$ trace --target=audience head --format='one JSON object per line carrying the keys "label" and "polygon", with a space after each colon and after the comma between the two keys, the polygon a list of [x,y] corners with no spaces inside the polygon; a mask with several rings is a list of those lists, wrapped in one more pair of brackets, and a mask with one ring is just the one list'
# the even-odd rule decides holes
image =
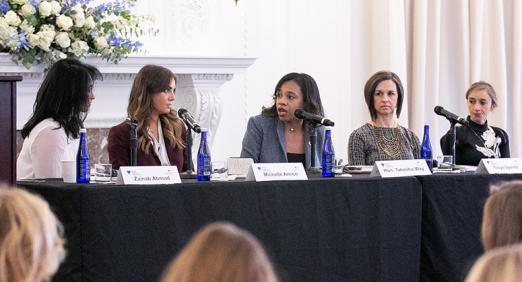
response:
{"label": "audience head", "polygon": [[314,79],[310,75],[303,73],[297,73],[293,72],[287,74],[280,79],[275,88],[273,96],[274,103],[271,107],[263,108],[262,114],[273,116],[278,116],[281,121],[290,121],[296,119],[293,112],[297,109],[302,109],[308,112],[322,116],[324,116],[323,108],[318,87]]}
{"label": "audience head", "polygon": [[522,242],[522,181],[511,181],[503,184],[489,196],[484,207],[484,212],[482,224],[482,242],[485,250],[489,250],[498,247]]}
{"label": "audience head", "polygon": [[0,281],[48,281],[57,270],[65,255],[63,239],[61,235],[62,226],[50,209],[47,203],[39,197],[17,188],[10,188],[4,185],[0,187]]}
{"label": "audience head", "polygon": [[[375,121],[379,115],[384,114],[388,111],[391,113],[395,112],[397,118],[399,117],[401,112],[404,95],[404,91],[402,83],[399,77],[394,73],[390,71],[379,71],[372,75],[365,84],[364,93],[365,98],[372,120]],[[383,97],[383,95],[390,98],[392,104],[392,108],[379,108],[375,101],[381,97]]]}
{"label": "audience head", "polygon": [[492,85],[488,83],[483,81],[479,81],[472,84],[466,93],[466,96],[468,111],[471,120],[479,124],[483,124],[486,122],[488,114],[491,111],[497,106],[497,100],[496,93]]}
{"label": "audience head", "polygon": [[90,107],[91,101],[95,99],[93,88],[94,81],[103,77],[96,67],[83,63],[75,59],[68,58],[57,61],[53,64],[47,72],[43,81],[37,93],[36,100],[33,107],[33,113],[30,119],[24,126],[21,133],[23,138],[27,137],[33,128],[44,119],[52,118],[59,123],[69,137],[75,138],[79,138],[79,131],[83,126],[83,122]]}
{"label": "audience head", "polygon": [[213,223],[208,225],[196,233],[192,239],[169,266],[163,278],[163,282],[180,282],[219,281],[240,282],[244,281],[259,282],[278,281],[267,256],[261,245],[255,237],[248,232],[229,223]]}
{"label": "audience head", "polygon": [[163,127],[163,133],[171,143],[183,147],[184,145],[181,137],[182,131],[182,122],[178,117],[176,111],[172,109],[172,104],[175,99],[175,94],[177,78],[175,74],[170,70],[164,67],[156,65],[146,65],[139,70],[135,77],[132,85],[127,109],[128,117],[138,123],[137,130],[140,135],[138,142],[140,148],[146,152],[149,152],[150,144],[148,140],[149,121],[159,118]]}
{"label": "audience head", "polygon": [[522,244],[517,244],[494,249],[487,252],[475,263],[467,277],[465,282],[518,282],[522,277]]}

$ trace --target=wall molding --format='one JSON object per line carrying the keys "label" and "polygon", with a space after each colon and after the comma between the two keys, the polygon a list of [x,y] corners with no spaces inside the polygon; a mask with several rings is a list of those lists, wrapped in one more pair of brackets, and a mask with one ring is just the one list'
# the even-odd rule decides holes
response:
{"label": "wall molding", "polygon": [[[242,73],[255,62],[255,58],[239,57],[183,57],[134,55],[127,58],[117,64],[109,63],[98,57],[88,57],[82,61],[97,66],[102,73],[104,78],[96,87],[96,99],[85,123],[87,128],[110,128],[124,119],[128,95],[134,76],[143,65],[150,64],[157,64],[171,69],[178,76],[175,107],[180,108],[185,108],[191,112],[202,127],[208,127],[211,145],[213,141],[213,133],[217,131],[222,113],[222,105],[219,90],[224,83],[233,79],[235,74]],[[40,66],[34,66],[28,69],[21,65],[16,65],[8,53],[0,53],[0,75],[20,75],[24,78],[18,85],[17,128],[20,129],[27,120],[31,113],[36,93],[43,77],[44,68]],[[199,136],[193,141],[197,144]]]}

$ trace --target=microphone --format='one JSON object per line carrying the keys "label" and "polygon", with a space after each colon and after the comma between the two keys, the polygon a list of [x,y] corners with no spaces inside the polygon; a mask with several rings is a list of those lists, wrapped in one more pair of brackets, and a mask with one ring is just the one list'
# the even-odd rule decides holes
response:
{"label": "microphone", "polygon": [[131,127],[130,132],[129,143],[130,141],[130,166],[137,166],[137,130],[136,132],[137,126],[137,121],[131,118],[127,118],[127,122],[130,126]]}
{"label": "microphone", "polygon": [[327,126],[334,126],[334,122],[321,116],[307,112],[302,109],[298,109],[294,111],[294,116],[300,119],[308,120],[309,121],[319,124]]}
{"label": "microphone", "polygon": [[467,125],[469,124],[467,120],[464,118],[462,118],[446,110],[441,106],[437,106],[434,108],[434,112],[438,115],[442,116],[446,118],[451,122],[454,122],[459,123],[463,125]]}
{"label": "microphone", "polygon": [[182,108],[181,107],[178,111],[178,114],[188,127],[197,133],[201,133],[201,127],[197,124],[192,116],[186,109]]}

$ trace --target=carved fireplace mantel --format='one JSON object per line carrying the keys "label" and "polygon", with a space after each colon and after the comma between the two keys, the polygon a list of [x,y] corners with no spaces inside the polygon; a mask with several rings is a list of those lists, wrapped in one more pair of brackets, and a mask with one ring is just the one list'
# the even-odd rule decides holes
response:
{"label": "carved fireplace mantel", "polygon": [[[84,61],[99,68],[103,75],[103,81],[97,82],[95,88],[96,99],[93,104],[85,124],[87,128],[109,128],[124,120],[126,116],[126,110],[129,92],[134,76],[143,65],[150,64],[157,64],[171,69],[178,77],[176,93],[175,109],[184,108],[190,111],[201,126],[209,129],[210,145],[218,129],[222,111],[222,105],[219,90],[224,83],[233,79],[234,74],[241,73],[254,63],[255,58],[213,57],[178,57],[156,56],[132,56],[116,64],[108,63],[100,58],[88,57]],[[37,91],[42,79],[44,69],[40,66],[34,66],[30,69],[12,62],[10,54],[0,54],[0,75],[23,75],[23,81],[18,85],[17,128],[20,129],[30,116]],[[195,137],[194,144],[198,144],[199,135]]]}

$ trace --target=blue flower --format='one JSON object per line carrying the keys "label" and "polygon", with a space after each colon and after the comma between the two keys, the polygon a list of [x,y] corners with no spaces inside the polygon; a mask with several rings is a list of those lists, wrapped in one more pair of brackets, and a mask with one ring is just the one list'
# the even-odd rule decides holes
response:
{"label": "blue flower", "polygon": [[116,36],[111,36],[108,40],[109,45],[118,48],[124,48],[132,50],[136,50],[140,49],[143,45],[144,44],[138,41],[133,41],[129,39]]}
{"label": "blue flower", "polygon": [[22,49],[28,50],[29,48],[29,44],[24,33],[23,32],[19,32],[21,33],[18,33],[18,39],[16,45],[17,49]]}
{"label": "blue flower", "polygon": [[123,38],[116,36],[111,36],[108,41],[109,45],[116,47],[121,47],[123,39]]}
{"label": "blue flower", "polygon": [[71,9],[75,6],[79,4],[81,5],[85,5],[89,4],[92,0],[66,0],[63,2],[63,6],[66,12],[67,11],[71,11]]}
{"label": "blue flower", "polygon": [[4,1],[0,1],[0,11],[5,14],[6,13],[10,10],[11,10],[11,8],[8,2],[6,1],[8,0],[2,0]]}
{"label": "blue flower", "polygon": [[29,0],[29,2],[32,6],[37,7],[38,5],[41,1],[42,0]]}

